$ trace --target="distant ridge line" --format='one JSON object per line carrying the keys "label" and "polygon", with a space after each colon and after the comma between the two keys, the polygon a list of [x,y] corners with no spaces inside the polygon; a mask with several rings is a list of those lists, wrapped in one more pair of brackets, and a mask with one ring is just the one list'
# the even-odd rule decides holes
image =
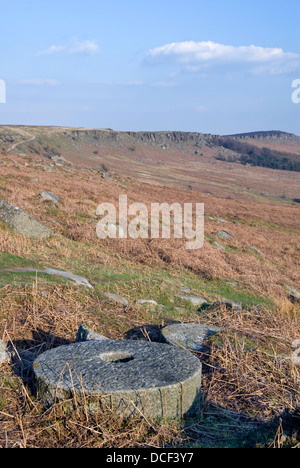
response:
{"label": "distant ridge line", "polygon": [[243,138],[250,137],[248,138],[265,137],[282,137],[280,136],[289,137],[296,137],[300,138],[298,136],[292,133],[282,131],[278,130],[273,130],[269,131],[258,131],[242,133],[236,134],[224,135],[224,137],[231,138]]}

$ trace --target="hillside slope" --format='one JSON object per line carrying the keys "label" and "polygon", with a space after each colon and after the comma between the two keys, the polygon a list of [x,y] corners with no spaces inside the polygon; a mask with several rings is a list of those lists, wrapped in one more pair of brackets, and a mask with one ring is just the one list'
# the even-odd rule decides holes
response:
{"label": "hillside slope", "polygon": [[[17,234],[7,225],[0,222],[0,337],[10,346],[14,359],[0,368],[0,447],[92,447],[99,448],[182,447],[241,447],[272,446],[297,447],[300,441],[297,414],[300,402],[299,369],[291,360],[292,342],[300,336],[300,303],[293,299],[289,287],[300,291],[299,246],[300,224],[299,205],[289,199],[258,194],[253,188],[263,187],[273,193],[297,193],[300,173],[248,167],[214,160],[213,151],[209,146],[210,137],[197,137],[198,150],[178,134],[167,140],[165,135],[142,134],[137,138],[118,132],[91,130],[22,127],[5,129],[5,150],[0,157],[0,199],[19,207],[57,233],[48,239],[32,239]],[[31,365],[34,358],[47,350],[74,342],[81,323],[111,339],[159,341],[162,327],[173,322],[196,323],[220,327],[220,334],[208,340],[206,349],[197,354],[203,365],[202,393],[203,397],[202,418],[186,421],[156,421],[142,416],[124,422],[113,410],[88,415],[84,401],[74,398],[72,409],[58,403],[46,411],[35,393]],[[203,249],[186,251],[184,239],[99,239],[96,234],[98,203],[109,202],[118,207],[119,195],[127,195],[128,203],[143,202],[150,209],[151,203],[205,203],[205,240]],[[42,274],[44,266],[86,278],[94,289],[86,288],[64,278]],[[188,299],[190,295],[205,299],[210,306],[205,309],[193,306]],[[126,306],[110,300],[107,292],[126,298]],[[42,191],[53,192],[56,203],[41,196]],[[158,146],[172,140],[168,149]],[[224,238],[224,230],[231,235]]]}
{"label": "hillside slope", "polygon": [[[40,156],[47,160],[56,156],[63,157],[76,165],[101,171],[106,170],[133,177],[140,181],[208,193],[216,196],[249,199],[265,196],[270,197],[284,197],[292,200],[300,198],[299,190],[300,184],[300,173],[280,169],[298,169],[300,157],[299,137],[287,136],[287,142],[294,145],[293,153],[283,152],[282,145],[267,155],[260,153],[259,144],[279,144],[281,137],[276,136],[269,141],[267,136],[263,141],[255,137],[256,146],[241,137],[221,137],[196,133],[174,132],[118,132],[111,130],[65,128],[51,127],[21,127],[1,126],[0,131],[0,147],[3,153],[7,152],[14,154]],[[255,164],[276,167],[276,171],[266,167],[262,168],[253,166]]]}
{"label": "hillside slope", "polygon": [[238,140],[243,141],[255,146],[262,147],[266,147],[275,150],[290,153],[296,154],[300,155],[300,137],[296,135],[290,133],[278,131],[271,131],[267,132],[253,132],[241,134],[232,135],[228,135],[229,138],[233,138]]}

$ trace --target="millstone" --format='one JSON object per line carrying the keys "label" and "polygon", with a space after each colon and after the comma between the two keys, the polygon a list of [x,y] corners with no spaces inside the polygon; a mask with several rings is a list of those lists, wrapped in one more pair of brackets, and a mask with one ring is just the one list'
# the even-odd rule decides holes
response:
{"label": "millstone", "polygon": [[198,324],[192,323],[187,324],[174,324],[163,328],[161,332],[163,340],[167,343],[176,347],[193,351],[202,351],[204,342],[208,337],[221,331],[221,329],[217,327]]}
{"label": "millstone", "polygon": [[200,361],[188,351],[177,349],[166,344],[132,341],[110,341],[102,342],[93,341],[63,346],[46,352],[37,358],[33,364],[39,395],[46,408],[59,401],[82,398],[88,410],[93,413],[97,411],[108,407],[118,414],[128,417],[143,413],[146,417],[175,419],[194,416],[199,412],[202,367]]}

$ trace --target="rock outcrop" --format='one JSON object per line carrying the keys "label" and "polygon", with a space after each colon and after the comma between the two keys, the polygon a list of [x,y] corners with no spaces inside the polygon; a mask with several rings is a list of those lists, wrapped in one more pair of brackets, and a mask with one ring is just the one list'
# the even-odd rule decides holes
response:
{"label": "rock outcrop", "polygon": [[232,235],[226,231],[222,230],[220,232],[219,230],[217,234],[218,238],[225,240],[232,240],[234,239]]}
{"label": "rock outcrop", "polygon": [[46,191],[42,191],[38,196],[38,198],[40,198],[44,200],[45,201],[49,201],[55,204],[56,205],[60,204],[61,202],[58,196],[52,193],[53,192]]}
{"label": "rock outcrop", "polygon": [[184,301],[186,301],[190,303],[191,305],[196,306],[201,306],[206,305],[208,304],[206,300],[200,297],[196,296],[192,296],[176,295],[175,297]]}
{"label": "rock outcrop", "polygon": [[46,238],[54,235],[54,232],[49,228],[38,221],[32,216],[18,207],[11,204],[2,200],[0,203],[0,220],[9,226],[18,234],[31,238]]}
{"label": "rock outcrop", "polygon": [[30,268],[13,268],[15,269],[9,271],[20,272],[33,272],[42,274],[46,274],[54,276],[62,277],[63,278],[68,279],[82,286],[85,286],[93,290],[93,286],[83,277],[75,275],[74,274],[59,270],[51,268],[45,268],[42,270]]}
{"label": "rock outcrop", "polygon": [[187,323],[185,324],[176,324],[170,325],[162,329],[162,339],[167,343],[176,347],[192,351],[199,352],[203,350],[204,343],[209,336],[216,334],[222,330],[219,327],[203,325],[194,323]]}
{"label": "rock outcrop", "polygon": [[109,293],[104,293],[104,294],[108,300],[116,304],[118,304],[124,307],[127,307],[129,304],[128,300],[121,296],[115,294]]}

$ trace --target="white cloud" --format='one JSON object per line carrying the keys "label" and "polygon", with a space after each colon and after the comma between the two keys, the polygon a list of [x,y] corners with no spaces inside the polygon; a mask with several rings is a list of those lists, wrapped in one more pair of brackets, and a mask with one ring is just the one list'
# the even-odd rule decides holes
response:
{"label": "white cloud", "polygon": [[206,66],[209,64],[228,63],[246,63],[265,66],[269,65],[276,66],[276,69],[282,70],[286,69],[286,65],[296,61],[300,62],[300,55],[295,53],[282,51],[284,50],[280,48],[270,48],[260,47],[252,45],[248,46],[233,46],[216,43],[211,41],[205,42],[186,41],[184,42],[175,42],[149,50],[145,61],[150,64],[156,64],[169,62],[183,64],[190,71],[197,71],[199,65]]}
{"label": "white cloud", "polygon": [[276,75],[295,72],[300,69],[300,60],[294,60],[290,61],[285,61],[274,63],[265,64],[260,66],[258,66],[252,69],[252,73],[255,75],[263,74],[267,73],[272,75]]}
{"label": "white cloud", "polygon": [[64,46],[58,46],[52,45],[52,46],[47,49],[47,50],[39,52],[36,56],[49,55],[53,54],[58,53],[66,49],[66,47]]}
{"label": "white cloud", "polygon": [[28,80],[24,80],[20,81],[20,84],[30,85],[37,86],[56,86],[60,85],[59,81],[58,81],[54,79],[30,79]]}
{"label": "white cloud", "polygon": [[53,45],[44,51],[39,52],[37,55],[38,56],[57,54],[63,52],[71,54],[94,55],[98,53],[100,49],[98,45],[95,40],[87,40],[80,42],[75,38],[70,41],[69,45]]}
{"label": "white cloud", "polygon": [[98,53],[99,51],[99,47],[95,40],[87,40],[82,42],[78,42],[76,39],[72,41],[72,45],[69,49],[69,53],[72,54],[76,54],[93,55]]}

